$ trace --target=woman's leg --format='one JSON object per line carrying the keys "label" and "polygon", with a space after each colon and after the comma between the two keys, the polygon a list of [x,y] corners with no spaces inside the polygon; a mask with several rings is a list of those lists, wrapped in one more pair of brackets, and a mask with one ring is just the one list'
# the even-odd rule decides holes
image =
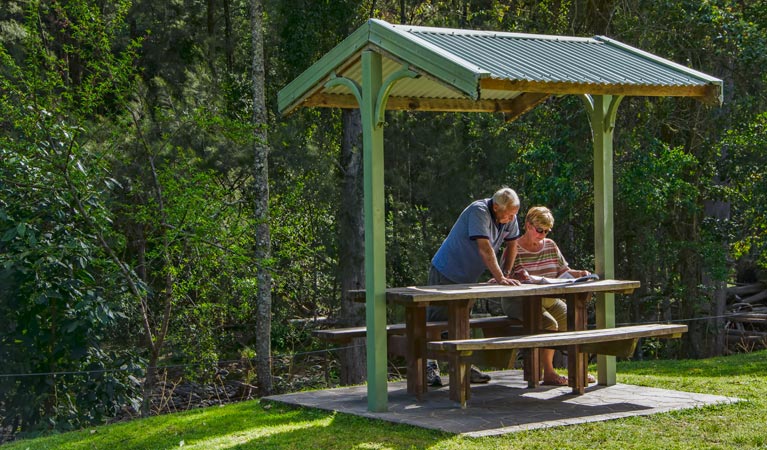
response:
{"label": "woman's leg", "polygon": [[[543,299],[544,317],[544,322],[547,330],[556,331],[567,331],[567,304],[562,300],[557,298],[547,299]],[[555,370],[553,366],[553,361],[555,350],[551,349],[542,349],[541,357],[544,373],[542,378],[545,383],[562,384],[567,384],[567,378],[559,375]]]}

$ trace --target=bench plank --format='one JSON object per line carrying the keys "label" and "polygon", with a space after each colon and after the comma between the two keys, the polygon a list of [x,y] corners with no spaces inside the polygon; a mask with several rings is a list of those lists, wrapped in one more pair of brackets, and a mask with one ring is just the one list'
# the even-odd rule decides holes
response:
{"label": "bench plank", "polygon": [[678,337],[687,331],[687,325],[651,324],[611,328],[517,336],[458,340],[433,341],[426,344],[429,350],[453,352],[466,352],[488,350],[551,347],[586,344],[633,339],[643,337]]}
{"label": "bench plank", "polygon": [[[311,334],[324,340],[335,342],[347,342],[354,338],[366,337],[367,329],[365,326],[330,329],[314,330]],[[491,328],[500,328],[521,325],[521,321],[503,316],[493,316],[491,317],[484,317],[470,318],[469,323],[469,327],[482,329]],[[387,333],[389,336],[394,335],[405,335],[405,323],[387,324]],[[427,330],[447,330],[448,321],[435,321],[433,322],[427,322]]]}

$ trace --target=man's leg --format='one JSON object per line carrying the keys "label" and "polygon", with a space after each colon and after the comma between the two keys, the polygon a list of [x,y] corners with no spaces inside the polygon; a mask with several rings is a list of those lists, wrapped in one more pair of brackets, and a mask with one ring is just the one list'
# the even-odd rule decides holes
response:
{"label": "man's leg", "polygon": [[[427,383],[431,386],[442,386],[439,368],[436,360],[427,360]],[[443,306],[427,306],[427,321],[448,321],[448,308]],[[430,268],[427,285],[441,285],[458,284],[441,274],[434,266],[430,266]],[[472,365],[471,367],[470,380],[473,383],[486,383],[490,381],[491,377]],[[447,333],[443,332],[439,337],[433,334],[428,335],[430,340],[447,339]]]}
{"label": "man's leg", "polygon": [[[426,364],[426,371],[427,385],[429,386],[438,387],[443,386],[440,370],[437,360],[427,359]],[[427,309],[427,322],[436,321],[447,321],[447,307],[439,307],[429,306]],[[427,331],[427,340],[438,340],[443,339],[442,335],[436,335],[437,331]],[[446,334],[444,338],[447,338]]]}
{"label": "man's leg", "polygon": [[[436,387],[443,386],[441,376],[438,361],[427,359],[426,369],[427,385]],[[441,306],[430,306],[427,307],[426,318],[427,322],[436,321],[447,321],[447,307]],[[433,285],[456,284],[445,277],[434,267],[430,265],[430,269],[427,284]],[[434,334],[437,332],[427,332],[428,340],[437,340],[442,339],[442,336]]]}

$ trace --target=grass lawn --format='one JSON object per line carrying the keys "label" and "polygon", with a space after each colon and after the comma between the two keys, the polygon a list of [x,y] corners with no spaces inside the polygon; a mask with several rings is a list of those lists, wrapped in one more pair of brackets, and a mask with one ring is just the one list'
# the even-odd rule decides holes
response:
{"label": "grass lawn", "polygon": [[137,449],[393,449],[611,449],[735,449],[767,449],[767,350],[751,353],[700,360],[629,362],[618,363],[618,381],[622,383],[737,397],[747,401],[737,403],[594,423],[529,431],[485,438],[466,438],[429,430],[318,410],[298,409],[252,401],[173,414],[33,439],[21,440],[0,446],[0,450],[47,449],[65,450],[86,449],[126,450]]}

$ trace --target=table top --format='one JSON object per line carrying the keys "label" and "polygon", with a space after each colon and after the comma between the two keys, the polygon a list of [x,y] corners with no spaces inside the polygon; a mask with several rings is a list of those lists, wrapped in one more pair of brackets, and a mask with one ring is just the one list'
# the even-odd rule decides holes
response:
{"label": "table top", "polygon": [[[395,287],[386,289],[387,302],[412,303],[444,301],[459,299],[483,299],[505,297],[563,295],[587,292],[599,292],[630,293],[641,285],[639,281],[619,280],[600,280],[580,283],[538,284],[524,284],[520,286],[510,286],[493,283],[482,283],[424,286]],[[356,290],[349,292],[355,300],[364,301],[365,297],[365,290]]]}

